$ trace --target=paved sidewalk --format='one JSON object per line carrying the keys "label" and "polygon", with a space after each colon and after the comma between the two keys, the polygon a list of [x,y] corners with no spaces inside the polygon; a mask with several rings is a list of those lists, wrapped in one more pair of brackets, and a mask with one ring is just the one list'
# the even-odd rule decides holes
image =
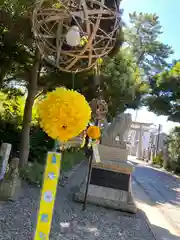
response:
{"label": "paved sidewalk", "polygon": [[[124,214],[118,211],[114,211],[87,204],[87,210],[82,211],[82,205],[72,201],[72,193],[77,190],[77,187],[84,178],[87,173],[87,167],[85,163],[80,166],[76,173],[70,177],[68,184],[67,183],[64,188],[60,187],[58,190],[50,240],[81,240],[85,239],[90,240],[153,240],[155,239],[145,219],[143,214],[139,211],[137,215],[135,216]],[[9,203],[0,203],[0,240],[32,240],[36,221],[36,214],[39,204],[39,197],[40,189],[32,187],[26,186],[24,188],[22,197],[17,202]]]}
{"label": "paved sidewalk", "polygon": [[173,227],[180,238],[180,179],[170,174],[148,166],[147,164],[142,162],[133,160],[133,161],[136,165],[136,170],[133,176],[135,179],[141,186],[152,201],[153,205],[159,209],[163,214],[164,216]]}
{"label": "paved sidewalk", "polygon": [[179,240],[179,238],[178,234],[171,224],[168,222],[162,213],[157,207],[154,203],[146,193],[143,188],[139,185],[135,179],[134,177],[133,179],[133,188],[132,186],[134,196],[136,201],[137,207],[143,211],[148,219],[149,225],[154,235],[157,240]]}

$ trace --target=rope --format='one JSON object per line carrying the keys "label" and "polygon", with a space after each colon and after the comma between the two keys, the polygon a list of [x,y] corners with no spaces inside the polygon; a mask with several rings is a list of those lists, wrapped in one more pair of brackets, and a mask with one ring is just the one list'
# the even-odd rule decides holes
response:
{"label": "rope", "polygon": [[101,89],[100,85],[101,85],[100,81],[101,69],[101,65],[102,61],[101,63],[101,58],[98,58],[96,62],[96,64],[94,68],[95,82],[96,88],[96,92],[97,98],[101,98],[102,97],[101,94]]}
{"label": "rope", "polygon": [[74,85],[75,80],[74,82],[75,78],[75,73],[73,73],[72,76],[72,89],[74,89],[74,88],[75,83]]}
{"label": "rope", "polygon": [[75,83],[75,76],[78,71],[78,68],[76,71],[72,73],[72,88],[74,91]]}

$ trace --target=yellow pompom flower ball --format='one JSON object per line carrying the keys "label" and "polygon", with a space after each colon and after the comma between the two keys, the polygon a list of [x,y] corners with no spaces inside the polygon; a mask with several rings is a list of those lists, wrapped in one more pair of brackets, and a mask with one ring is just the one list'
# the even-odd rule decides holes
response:
{"label": "yellow pompom flower ball", "polygon": [[89,126],[87,130],[87,135],[91,138],[96,140],[100,138],[101,135],[100,128],[96,126]]}
{"label": "yellow pompom flower ball", "polygon": [[77,136],[86,128],[91,117],[91,109],[89,105],[84,96],[77,92],[78,91],[71,90],[61,87],[47,94],[47,96],[39,103],[38,107],[38,111],[40,119],[40,125],[49,136],[54,139],[58,140],[62,142],[66,142],[72,138]]}

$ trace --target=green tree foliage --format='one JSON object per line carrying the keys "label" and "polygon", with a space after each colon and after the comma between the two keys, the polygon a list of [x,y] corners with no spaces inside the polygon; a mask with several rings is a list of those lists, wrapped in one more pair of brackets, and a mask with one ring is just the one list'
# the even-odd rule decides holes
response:
{"label": "green tree foliage", "polygon": [[[17,80],[21,82],[25,82],[25,86],[27,87],[27,96],[24,109],[21,137],[20,152],[20,167],[24,166],[28,162],[29,148],[29,142],[30,126],[32,118],[32,111],[35,97],[37,93],[37,84],[41,67],[40,63],[41,57],[39,52],[36,48],[32,32],[32,10],[35,2],[34,0],[30,1],[18,0],[14,1],[6,0],[2,0],[1,5],[2,6],[0,14],[4,16],[1,22],[2,36],[1,41],[2,49],[1,49],[3,58],[5,59],[5,64],[0,67],[1,82],[0,83],[2,88],[5,81],[10,76],[10,79]],[[12,48],[12,51],[8,51]]]}
{"label": "green tree foliage", "polygon": [[173,52],[171,47],[159,41],[159,37],[162,33],[162,28],[159,21],[159,17],[155,14],[142,13],[138,13],[134,12],[135,13],[129,14],[130,22],[130,27],[125,28],[125,40],[133,55],[135,56],[137,65],[144,70],[144,75],[152,75],[160,71],[164,70],[164,67],[167,66],[167,59]]}
{"label": "green tree foliage", "polygon": [[180,62],[177,62],[171,69],[164,72],[156,75],[149,80],[151,89],[150,94],[144,100],[144,104],[148,107],[150,111],[152,111],[158,115],[163,115],[168,116],[168,119],[172,121],[179,122],[180,122]]}
{"label": "green tree foliage", "polygon": [[21,94],[19,90],[17,90],[17,96],[15,93],[13,88],[14,95],[11,95],[11,91],[9,89],[8,93],[0,92],[0,118],[3,120],[9,121],[9,122],[17,124],[19,127],[20,128],[21,123],[22,125],[23,111],[24,100],[23,97],[19,94]]}
{"label": "green tree foliage", "polygon": [[[7,121],[13,122],[17,123],[20,129],[22,128],[22,124],[24,112],[26,97],[22,91],[18,88],[19,89],[13,88],[4,88],[3,91],[0,92],[0,116]],[[37,122],[38,117],[37,108],[37,102],[36,100],[32,111],[32,124],[36,124]]]}
{"label": "green tree foliage", "polygon": [[168,137],[167,143],[168,145],[169,158],[170,162],[170,167],[177,172],[179,172],[180,174],[180,127],[176,127],[170,134]]}
{"label": "green tree foliage", "polygon": [[109,105],[109,114],[113,117],[119,112],[124,112],[127,108],[131,108],[135,109],[139,107],[141,98],[144,94],[148,92],[148,84],[142,81],[141,74],[140,70],[134,62],[132,55],[127,53],[125,50],[121,50],[114,58],[108,58],[105,62],[102,71],[102,80],[104,92],[104,96]]}
{"label": "green tree foliage", "polygon": [[31,11],[32,5],[31,5],[33,1],[28,1],[18,0],[14,1],[6,0],[0,0],[0,14],[1,18],[0,25],[0,87],[2,87],[4,81],[15,79],[22,80],[27,80],[31,66],[33,56],[32,47],[32,43],[31,20],[29,14]]}
{"label": "green tree foliage", "polygon": [[21,97],[17,96],[11,96],[6,93],[0,92],[0,143],[5,142],[12,143],[13,145],[13,152],[17,152],[19,147],[19,143],[21,127],[22,119],[21,102]]}

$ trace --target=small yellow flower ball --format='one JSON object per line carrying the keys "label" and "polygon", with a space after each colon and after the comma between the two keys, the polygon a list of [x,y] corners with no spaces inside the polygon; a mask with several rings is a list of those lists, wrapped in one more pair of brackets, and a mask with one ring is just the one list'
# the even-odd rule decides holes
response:
{"label": "small yellow flower ball", "polygon": [[91,117],[91,109],[89,105],[84,96],[77,92],[78,91],[70,90],[62,87],[58,88],[52,92],[48,93],[46,97],[39,103],[38,107],[38,111],[40,119],[40,125],[49,136],[54,139],[58,140],[62,142],[66,142],[74,137],[78,136],[87,126],[89,121]]}
{"label": "small yellow flower ball", "polygon": [[96,126],[89,126],[89,128],[87,130],[87,135],[91,138],[96,140],[100,138],[101,135],[100,128]]}

